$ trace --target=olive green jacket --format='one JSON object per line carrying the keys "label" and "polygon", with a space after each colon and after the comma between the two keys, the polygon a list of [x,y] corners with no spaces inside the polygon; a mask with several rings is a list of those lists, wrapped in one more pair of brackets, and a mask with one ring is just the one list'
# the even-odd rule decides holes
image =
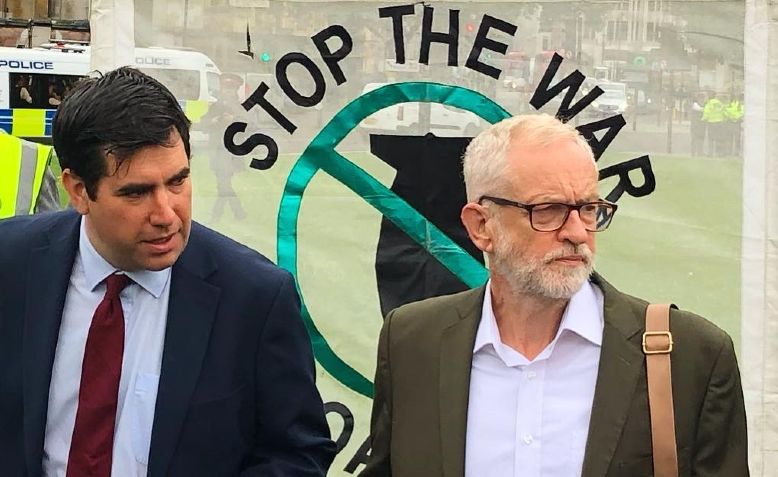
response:
{"label": "olive green jacket", "polygon": [[[400,307],[387,317],[380,336],[371,429],[372,448],[369,461],[360,477],[462,477],[464,473],[466,427],[470,373],[475,337],[481,315],[484,291],[483,287],[452,295],[434,298]],[[680,476],[700,476],[742,477],[748,475],[745,410],[739,372],[731,339],[725,332],[703,318],[684,311],[672,310],[670,325],[675,347],[671,355],[674,404]],[[604,294],[604,327],[600,361],[582,473],[582,477],[647,477],[652,475],[651,437],[645,364],[641,341],[644,329],[646,302],[620,292],[595,274],[592,279]]]}

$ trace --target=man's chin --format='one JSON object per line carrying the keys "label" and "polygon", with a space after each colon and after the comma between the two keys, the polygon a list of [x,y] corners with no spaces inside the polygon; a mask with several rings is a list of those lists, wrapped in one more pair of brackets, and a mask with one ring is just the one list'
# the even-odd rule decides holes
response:
{"label": "man's chin", "polygon": [[542,287],[544,296],[555,299],[569,299],[577,292],[578,292],[588,279],[591,271],[585,264],[580,267],[576,267],[573,271],[568,269],[567,273],[549,274],[543,277],[543,283]]}
{"label": "man's chin", "polygon": [[180,249],[175,251],[171,251],[165,254],[145,257],[141,264],[141,268],[148,271],[160,271],[173,266],[180,256],[182,251]]}

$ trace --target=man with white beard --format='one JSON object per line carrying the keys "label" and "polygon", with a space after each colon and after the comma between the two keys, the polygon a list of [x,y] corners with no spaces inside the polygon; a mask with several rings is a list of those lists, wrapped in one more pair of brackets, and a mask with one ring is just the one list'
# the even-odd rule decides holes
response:
{"label": "man with white beard", "polygon": [[[661,475],[652,465],[652,424],[649,412],[644,339],[647,302],[621,293],[594,272],[595,234],[608,228],[617,206],[599,198],[598,173],[591,149],[575,128],[545,114],[510,118],[490,127],[471,142],[463,159],[468,201],[460,214],[471,240],[490,259],[489,281],[483,287],[453,295],[434,298],[400,307],[386,317],[379,342],[371,432],[372,451],[362,477],[392,476],[457,477],[597,477]],[[748,476],[745,414],[740,379],[732,341],[726,333],[698,315],[673,309],[670,314],[672,387],[678,476]]]}

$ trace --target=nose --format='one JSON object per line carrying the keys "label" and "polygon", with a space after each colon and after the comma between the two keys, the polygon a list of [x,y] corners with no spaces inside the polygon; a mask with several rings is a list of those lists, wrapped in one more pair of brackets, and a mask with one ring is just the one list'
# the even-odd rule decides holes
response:
{"label": "nose", "polygon": [[176,215],[170,195],[168,191],[163,189],[155,192],[153,196],[149,218],[151,225],[158,227],[169,227],[174,224]]}
{"label": "nose", "polygon": [[562,227],[558,231],[558,236],[560,241],[568,241],[576,245],[587,242],[590,233],[587,231],[578,211],[576,210],[571,210],[570,213]]}

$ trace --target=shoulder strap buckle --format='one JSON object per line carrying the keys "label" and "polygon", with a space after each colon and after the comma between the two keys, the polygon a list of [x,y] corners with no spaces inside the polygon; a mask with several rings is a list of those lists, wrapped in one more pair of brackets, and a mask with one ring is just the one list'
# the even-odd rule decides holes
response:
{"label": "shoulder strap buckle", "polygon": [[[645,355],[666,354],[672,353],[673,348],[673,341],[671,331],[647,331],[643,333],[642,344],[643,351]],[[649,339],[652,338],[667,338],[662,340],[656,339]]]}

